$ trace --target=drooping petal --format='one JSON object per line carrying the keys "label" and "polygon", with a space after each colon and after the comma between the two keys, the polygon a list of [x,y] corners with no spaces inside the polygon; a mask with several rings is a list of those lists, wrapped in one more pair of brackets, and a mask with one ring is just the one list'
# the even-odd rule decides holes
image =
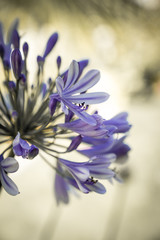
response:
{"label": "drooping petal", "polygon": [[93,184],[86,184],[88,183],[85,184],[90,191],[93,191],[100,194],[105,194],[106,193],[106,189],[103,184],[102,184],[98,182],[97,182]]}
{"label": "drooping petal", "polygon": [[120,133],[124,133],[128,131],[131,127],[132,126],[128,123],[127,119],[128,115],[128,113],[124,112],[122,112],[118,114],[109,120],[105,120],[104,123],[106,126],[111,125],[116,127],[115,132]]}
{"label": "drooping petal", "polygon": [[114,150],[113,152],[111,151],[113,146],[114,146],[115,140],[115,139],[111,137],[107,139],[106,139],[104,143],[97,145],[99,144],[95,145],[94,145],[85,149],[79,150],[77,151],[80,152],[82,154],[83,154],[89,157],[92,157],[96,155],[101,155],[109,153],[114,153]]}
{"label": "drooping petal", "polygon": [[78,187],[83,193],[87,193],[89,192],[87,188],[85,187],[84,182],[88,179],[89,175],[89,170],[84,166],[82,165],[84,164],[73,162],[71,162],[67,160],[61,159],[58,160],[65,166],[68,171],[72,176],[76,182],[78,186]]}
{"label": "drooping petal", "polygon": [[56,172],[55,181],[54,189],[55,191],[55,195],[57,203],[58,204],[60,204],[62,202],[66,204],[69,202],[68,188],[69,188],[66,181],[65,180],[65,179],[58,174]]}
{"label": "drooping petal", "polygon": [[107,168],[107,166],[100,166],[102,167],[97,167],[96,169],[93,167],[90,168],[90,172],[91,174],[94,178],[103,179],[108,179],[113,178],[115,174],[114,171],[110,170],[112,169]]}
{"label": "drooping petal", "polygon": [[69,129],[82,135],[83,136],[92,136],[96,138],[101,138],[106,136],[108,131],[103,127],[101,126],[103,123],[103,119],[101,123],[101,117],[96,114],[92,115],[92,116],[97,122],[97,124],[93,126],[85,122],[80,119],[78,119],[74,121],[58,125],[63,128]]}
{"label": "drooping petal", "polygon": [[84,166],[80,163],[68,161],[69,160],[59,159],[61,163],[67,167],[71,173],[75,176],[81,181],[85,182],[88,179],[89,175],[89,170]]}
{"label": "drooping petal", "polygon": [[99,164],[99,165],[103,165],[105,164],[106,166],[107,162],[109,164],[113,163],[116,159],[116,155],[112,153],[107,153],[109,154],[103,154],[102,156],[102,154],[91,157],[89,161],[89,165],[93,165],[91,166]]}
{"label": "drooping petal", "polygon": [[28,158],[31,159],[35,158],[38,154],[39,153],[39,149],[34,145],[31,145],[28,153]]}
{"label": "drooping petal", "polygon": [[30,147],[28,143],[24,140],[20,138],[20,133],[18,132],[16,137],[13,142],[13,150],[14,154],[18,156],[23,156],[21,157],[25,158],[29,155],[28,154]]}
{"label": "drooping petal", "polygon": [[16,159],[15,159],[11,157],[7,157],[7,158],[2,160],[0,164],[1,166],[6,172],[11,173],[16,172],[18,170],[19,166],[19,165]]}
{"label": "drooping petal", "polygon": [[2,167],[0,177],[1,183],[3,187],[6,191],[7,193],[14,196],[20,193],[19,192],[19,191],[16,185],[11,179],[12,178],[9,178],[3,169]]}
{"label": "drooping petal", "polygon": [[81,119],[89,124],[94,126],[95,124],[96,126],[96,121],[94,117],[91,116],[93,115],[90,115],[82,109],[68,101],[63,99],[64,104],[76,115]]}

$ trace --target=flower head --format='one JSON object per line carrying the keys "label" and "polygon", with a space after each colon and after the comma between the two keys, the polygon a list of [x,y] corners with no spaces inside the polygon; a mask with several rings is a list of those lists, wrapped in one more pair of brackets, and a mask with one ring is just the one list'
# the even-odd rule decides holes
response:
{"label": "flower head", "polygon": [[69,112],[68,109],[69,109],[82,120],[87,123],[91,125],[96,125],[96,120],[92,116],[87,113],[83,107],[75,105],[76,104],[83,104],[87,105],[91,104],[95,104],[103,102],[107,100],[109,96],[107,93],[101,92],[90,93],[86,93],[86,91],[92,87],[98,82],[100,78],[100,74],[99,71],[95,70],[90,70],[84,77],[79,80],[79,66],[77,62],[76,61],[72,61],[69,68],[67,78],[65,82],[64,82],[63,78],[59,76],[56,80],[57,93],[50,96],[51,100],[56,99],[61,102],[62,111],[63,111],[67,116]]}
{"label": "flower head", "polygon": [[[131,126],[127,120],[127,113],[121,113],[112,118],[107,120],[100,116],[97,111],[91,115],[88,110],[91,104],[100,104],[108,99],[109,94],[104,92],[87,92],[100,81],[100,72],[97,70],[90,70],[84,74],[84,70],[88,65],[89,61],[86,59],[79,61],[73,60],[66,71],[61,71],[62,59],[60,56],[56,56],[56,62],[57,70],[50,73],[52,77],[54,72],[58,74],[56,77],[45,79],[44,68],[47,63],[47,56],[55,49],[58,39],[58,33],[54,32],[49,38],[44,48],[43,54],[37,56],[37,74],[32,85],[29,78],[30,75],[27,66],[29,65],[28,58],[30,48],[27,42],[22,43],[23,39],[18,32],[18,21],[15,21],[9,32],[7,41],[4,37],[2,25],[0,23],[0,55],[2,67],[4,70],[4,76],[1,80],[0,87],[0,138],[1,149],[0,158],[0,179],[1,185],[9,194],[14,195],[18,194],[19,190],[8,174],[15,172],[19,169],[18,161],[13,157],[20,156],[22,161],[26,159],[33,159],[38,155],[50,166],[56,171],[55,180],[55,194],[57,203],[61,202],[65,203],[69,203],[69,192],[74,189],[86,193],[94,192],[102,194],[106,193],[106,188],[101,182],[102,178],[110,182],[114,179],[118,179],[112,164],[116,164],[117,159],[128,155],[130,148],[124,141]],[[79,155],[78,162],[71,159],[67,160],[65,154],[69,155],[73,150]],[[87,160],[83,161],[84,154]],[[49,161],[47,155],[50,156]]]}

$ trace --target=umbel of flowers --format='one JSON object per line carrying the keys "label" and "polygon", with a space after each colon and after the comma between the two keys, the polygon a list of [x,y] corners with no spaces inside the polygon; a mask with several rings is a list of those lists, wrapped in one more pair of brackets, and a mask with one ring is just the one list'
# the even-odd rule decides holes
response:
{"label": "umbel of flowers", "polygon": [[[26,161],[26,159],[33,159],[39,154],[43,160],[51,166],[56,173],[54,186],[57,203],[63,202],[68,204],[69,198],[69,191],[74,188],[84,193],[94,192],[102,194],[106,192],[104,185],[98,180],[106,179],[112,182],[113,179],[119,180],[114,166],[120,157],[126,156],[130,148],[124,141],[127,133],[131,126],[127,120],[127,113],[123,112],[108,120],[99,115],[97,110],[94,112],[89,112],[89,106],[92,104],[99,104],[107,100],[109,96],[106,92],[93,92],[89,90],[100,80],[100,74],[98,70],[92,70],[86,71],[88,60],[77,61],[73,60],[69,65],[67,70],[61,72],[61,57],[57,56],[57,75],[53,78],[45,79],[43,72],[48,54],[52,51],[56,44],[58,39],[58,33],[52,33],[44,49],[44,53],[37,57],[37,75],[32,85],[29,80],[27,56],[29,52],[29,46],[27,42],[20,43],[23,39],[18,32],[18,21],[16,20],[12,25],[6,37],[3,32],[3,27],[0,23],[0,54],[2,69],[0,83],[0,142],[1,146],[0,161],[0,186],[4,188],[9,195],[17,195],[19,192],[18,188],[10,177],[10,173],[20,171],[17,159],[23,161],[15,156],[20,156]],[[79,157],[76,162],[70,158],[64,155],[76,150]],[[50,157],[50,162],[46,159],[47,153]]]}

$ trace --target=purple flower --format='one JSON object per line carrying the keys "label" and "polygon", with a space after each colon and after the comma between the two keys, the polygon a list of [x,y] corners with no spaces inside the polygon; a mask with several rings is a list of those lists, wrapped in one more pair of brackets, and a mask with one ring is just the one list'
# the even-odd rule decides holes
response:
{"label": "purple flower", "polygon": [[13,148],[14,154],[18,156],[23,156],[21,157],[25,158],[29,155],[28,154],[30,147],[28,143],[24,140],[20,138],[20,134],[19,131],[16,137],[13,142]]}
{"label": "purple flower", "polygon": [[63,123],[65,124],[60,124],[58,125],[59,127],[71,130],[80,134],[83,136],[87,136],[97,138],[102,138],[107,136],[108,131],[104,125],[103,126],[103,121],[102,117],[97,114],[93,114],[92,116],[95,120],[96,121],[96,125],[91,125],[85,122],[80,119],[75,120],[71,122]]}
{"label": "purple flower", "polygon": [[59,161],[58,170],[56,174],[55,190],[57,201],[60,202],[58,201],[68,202],[68,190],[69,190],[71,186],[76,188],[84,193],[89,193],[90,191],[94,191],[103,195],[106,191],[105,187],[100,183],[96,180],[93,178],[104,179],[112,179],[115,175],[114,171],[110,169],[109,168],[110,164],[115,160],[115,155],[113,154],[107,154],[109,155],[97,156],[93,157],[87,162],[82,162],[80,163],[68,161],[69,160],[59,159]]}
{"label": "purple flower", "polygon": [[18,194],[19,192],[19,191],[15,183],[8,177],[7,173],[12,173],[17,171],[19,167],[19,165],[15,158],[9,157],[8,156],[5,160],[1,154],[0,156],[0,180],[3,187],[6,191],[8,193],[13,196]]}
{"label": "purple flower", "polygon": [[128,131],[130,131],[128,130],[132,127],[131,126],[128,122],[127,120],[128,114],[129,113],[123,112],[122,112],[118,114],[109,120],[106,120],[103,122],[106,127],[110,127],[109,126],[113,129],[112,133],[124,133]]}
{"label": "purple flower", "polygon": [[[32,159],[38,155],[40,148],[42,158],[56,171],[55,186],[55,190],[57,203],[63,202],[68,204],[69,200],[69,191],[78,190],[84,193],[95,192],[102,194],[106,192],[104,185],[98,181],[105,179],[112,183],[112,179],[118,179],[116,172],[111,167],[112,162],[115,162],[123,157],[128,155],[129,146],[124,143],[126,136],[123,135],[132,127],[127,120],[127,113],[123,112],[108,120],[103,119],[98,113],[98,111],[88,113],[89,105],[102,103],[108,99],[109,95],[104,92],[91,92],[90,89],[97,84],[100,78],[100,72],[96,70],[91,70],[85,73],[84,70],[89,62],[87,59],[77,62],[73,60],[68,68],[65,72],[61,72],[62,59],[57,54],[56,64],[56,69],[52,69],[56,75],[45,77],[45,60],[57,43],[58,37],[57,33],[52,34],[45,45],[44,52],[37,59],[38,64],[37,73],[31,85],[29,80],[30,76],[28,69],[28,65],[31,61],[27,61],[29,46],[26,42],[22,43],[20,35],[17,30],[18,24],[17,19],[11,27],[5,39],[3,32],[2,24],[0,22],[0,55],[4,79],[1,83],[2,87],[0,94],[1,117],[0,124],[1,149],[0,162],[0,191],[2,186],[10,195],[15,195],[19,192],[17,187],[9,177],[9,173],[17,171],[18,167],[18,163],[12,156],[13,153],[18,156],[28,159]],[[74,162],[65,160],[65,155],[75,150],[90,160],[83,162]],[[48,161],[47,155],[51,157],[53,161]],[[22,52],[18,49],[22,46]],[[54,159],[57,163],[55,168]],[[6,159],[2,159],[5,154]],[[69,143],[67,146],[66,138]],[[15,77],[14,81],[11,77]]]}
{"label": "purple flower", "polygon": [[109,96],[107,93],[102,92],[86,93],[86,91],[92,87],[98,82],[100,78],[100,74],[99,71],[95,70],[91,70],[83,77],[78,81],[77,82],[79,75],[79,66],[77,62],[73,60],[71,64],[68,71],[68,75],[65,84],[63,79],[59,76],[56,80],[57,93],[52,94],[50,97],[51,100],[56,99],[61,102],[62,111],[66,114],[70,113],[69,112],[68,109],[69,109],[81,119],[91,125],[96,125],[96,121],[93,116],[91,116],[80,106],[74,105],[77,104],[83,104],[87,105],[91,104],[95,104],[103,102],[107,100]]}
{"label": "purple flower", "polygon": [[16,137],[13,142],[13,150],[14,154],[18,156],[23,156],[21,157],[26,158],[33,159],[39,152],[39,151],[37,147],[33,145],[29,146],[29,144],[24,140],[20,138],[20,134],[19,131]]}
{"label": "purple flower", "polygon": [[82,141],[92,145],[84,149],[78,150],[78,152],[88,157],[92,157],[96,155],[107,154],[111,153],[116,154],[117,158],[125,156],[127,156],[127,154],[130,150],[130,147],[126,144],[124,142],[126,136],[121,137],[120,139],[116,139],[112,136],[107,139],[93,139],[88,137],[84,137]]}

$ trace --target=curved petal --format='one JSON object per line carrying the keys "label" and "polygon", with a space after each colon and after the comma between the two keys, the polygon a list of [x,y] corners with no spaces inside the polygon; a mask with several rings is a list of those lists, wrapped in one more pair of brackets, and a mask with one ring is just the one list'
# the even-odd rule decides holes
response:
{"label": "curved petal", "polygon": [[96,104],[101,103],[105,101],[109,98],[109,94],[108,94],[104,92],[96,92],[92,93],[86,93],[78,95],[66,97],[65,95],[65,99],[66,99],[72,102],[77,103],[81,103],[85,102],[86,105],[92,104]]}
{"label": "curved petal", "polygon": [[74,84],[78,77],[79,73],[79,67],[78,63],[74,60],[73,60],[70,65],[69,68],[67,80],[65,84],[65,86],[64,90],[68,88],[73,84]]}
{"label": "curved petal", "polygon": [[93,177],[95,178],[102,179],[106,179],[113,178],[115,175],[114,171],[113,171],[106,166],[98,167],[98,165],[96,170],[95,167],[90,168],[90,172]]}
{"label": "curved petal", "polygon": [[15,196],[15,195],[19,194],[19,191],[16,185],[7,175],[3,169],[1,169],[1,176],[0,174],[1,183],[3,187],[6,191],[8,193],[11,195]]}
{"label": "curved petal", "polygon": [[99,81],[100,77],[100,72],[97,70],[90,70],[90,71],[86,73],[84,77],[79,80],[74,86],[69,89],[66,89],[64,93],[66,95],[71,95],[76,93],[80,93],[85,91],[91,88],[92,87]]}
{"label": "curved petal", "polygon": [[9,173],[16,172],[18,170],[19,166],[18,162],[17,161],[17,160],[11,157],[7,157],[7,158],[1,161],[1,166],[5,171]]}
{"label": "curved petal", "polygon": [[77,106],[66,100],[63,100],[63,102],[64,102],[66,106],[68,106],[71,111],[81,119],[89,124],[94,126],[94,125],[98,124],[97,123],[95,119],[92,115],[90,115],[82,109],[81,109]]}
{"label": "curved petal", "polygon": [[85,184],[90,191],[93,191],[97,193],[102,194],[106,193],[106,189],[105,189],[104,185],[98,182],[95,183],[91,185],[92,184]]}

